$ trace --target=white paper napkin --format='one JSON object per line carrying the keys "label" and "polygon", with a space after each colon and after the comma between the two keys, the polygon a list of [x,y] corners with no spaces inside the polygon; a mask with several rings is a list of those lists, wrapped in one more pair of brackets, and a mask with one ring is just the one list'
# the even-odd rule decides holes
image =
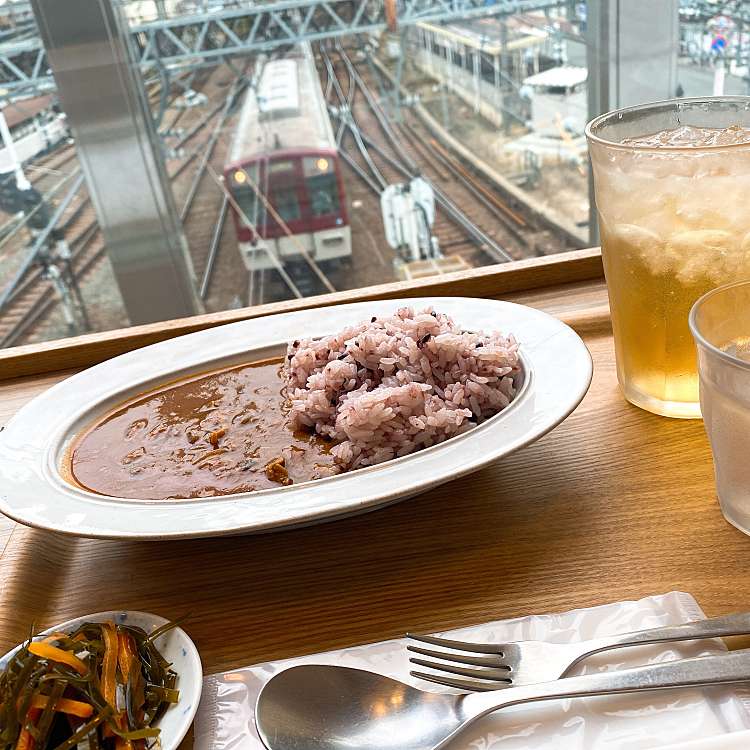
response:
{"label": "white paper napkin", "polygon": [[723,734],[714,738],[702,739],[663,746],[658,750],[748,750],[750,747],[750,730],[744,731],[734,732],[730,734]]}
{"label": "white paper napkin", "polygon": [[[679,690],[650,694],[589,698],[513,707],[483,718],[449,746],[449,750],[674,750],[690,741],[709,740],[726,741],[743,736],[750,727],[750,712],[741,693],[725,688]],[[262,664],[207,677],[195,725],[195,750],[264,750],[254,724],[254,705],[261,687],[274,673],[299,663],[337,664],[380,672],[425,689],[440,690],[440,686],[424,684],[410,677],[404,640],[391,640],[298,658]],[[497,642],[531,639],[565,642],[685,622],[705,617],[693,597],[680,591],[667,594],[550,615],[536,615],[453,630],[443,635],[474,641]],[[620,668],[720,652],[724,647],[720,641],[695,642],[644,646],[593,656],[579,667],[578,673]],[[697,744],[696,750],[735,747],[728,744]]]}

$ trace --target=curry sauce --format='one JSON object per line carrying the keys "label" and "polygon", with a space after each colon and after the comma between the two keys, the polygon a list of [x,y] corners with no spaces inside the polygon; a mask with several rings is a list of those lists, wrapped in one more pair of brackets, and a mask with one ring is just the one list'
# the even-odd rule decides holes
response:
{"label": "curry sauce", "polygon": [[141,396],[109,414],[83,434],[71,452],[71,468],[74,479],[84,488],[102,495],[153,500],[207,497],[262,490],[310,480],[335,473],[334,459],[330,452],[331,442],[311,434],[292,430],[288,417],[289,405],[285,396],[280,361],[241,366],[187,380]]}

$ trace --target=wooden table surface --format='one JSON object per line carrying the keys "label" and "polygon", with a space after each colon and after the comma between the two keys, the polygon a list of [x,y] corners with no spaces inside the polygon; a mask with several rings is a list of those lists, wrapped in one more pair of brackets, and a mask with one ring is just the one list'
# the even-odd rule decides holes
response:
{"label": "wooden table surface", "polygon": [[[206,672],[402,635],[406,630],[433,631],[494,619],[561,610],[680,589],[691,592],[709,615],[750,608],[750,539],[723,521],[715,497],[710,453],[701,422],[663,419],[626,404],[618,392],[604,290],[599,281],[506,296],[558,313],[578,327],[592,353],[596,368],[590,393],[570,418],[542,440],[468,477],[374,513],[304,529],[238,538],[141,543],[67,538],[4,522],[0,528],[0,653],[25,637],[32,622],[40,627],[84,613],[120,608],[149,610],[170,618],[191,613],[185,626],[200,650]],[[67,374],[61,372],[0,383],[0,422],[6,421],[22,404]]]}

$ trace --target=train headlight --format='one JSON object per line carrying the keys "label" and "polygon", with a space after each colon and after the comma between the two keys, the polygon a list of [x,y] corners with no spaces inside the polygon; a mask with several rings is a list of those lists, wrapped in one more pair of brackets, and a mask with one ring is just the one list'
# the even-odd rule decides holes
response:
{"label": "train headlight", "polygon": [[317,159],[316,164],[317,169],[321,172],[327,172],[329,168],[329,162],[326,158],[320,157],[322,158]]}
{"label": "train headlight", "polygon": [[247,177],[246,173],[242,170],[237,170],[233,175],[233,179],[235,183],[239,184],[243,184],[247,181]]}

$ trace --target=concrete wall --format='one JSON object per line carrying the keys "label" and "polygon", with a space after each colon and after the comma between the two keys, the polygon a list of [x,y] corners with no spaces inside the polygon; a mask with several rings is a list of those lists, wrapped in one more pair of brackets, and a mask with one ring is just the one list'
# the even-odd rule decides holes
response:
{"label": "concrete wall", "polygon": [[674,97],[677,85],[677,57],[679,46],[678,0],[589,0],[588,7],[587,43],[589,75],[589,111],[590,117],[613,109]]}
{"label": "concrete wall", "polygon": [[613,107],[622,107],[674,97],[677,84],[677,55],[679,48],[679,33],[678,0],[619,0],[617,6],[619,17],[619,39],[615,51],[617,63]]}

